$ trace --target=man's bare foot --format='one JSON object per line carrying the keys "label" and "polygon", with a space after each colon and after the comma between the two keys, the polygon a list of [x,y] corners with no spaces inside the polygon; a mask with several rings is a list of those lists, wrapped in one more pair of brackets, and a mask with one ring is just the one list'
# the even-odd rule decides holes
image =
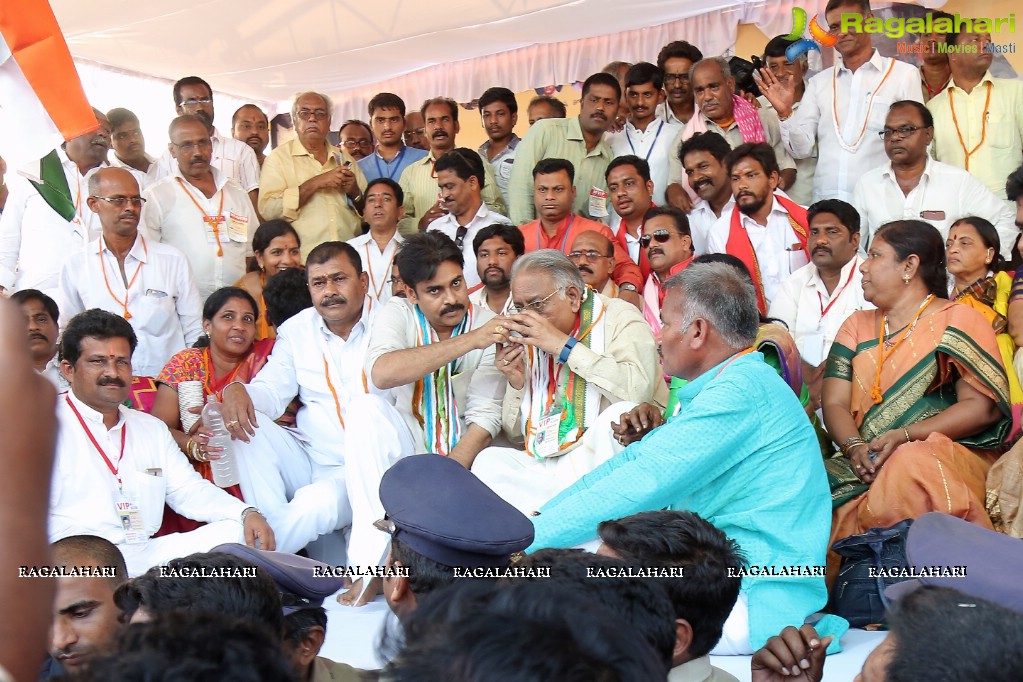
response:
{"label": "man's bare foot", "polygon": [[360,578],[349,584],[347,590],[337,596],[337,601],[341,604],[347,606],[361,607],[373,601],[382,591],[382,578],[374,577],[364,587],[363,578]]}

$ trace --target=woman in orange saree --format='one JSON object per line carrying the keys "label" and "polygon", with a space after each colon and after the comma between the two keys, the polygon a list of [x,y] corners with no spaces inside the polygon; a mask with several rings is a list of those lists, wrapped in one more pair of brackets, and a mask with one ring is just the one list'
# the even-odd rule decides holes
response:
{"label": "woman in orange saree", "polygon": [[[991,528],[985,508],[985,480],[988,469],[999,454],[1011,424],[1008,383],[991,323],[973,308],[945,300],[947,289],[943,240],[937,230],[925,222],[909,220],[886,224],[874,235],[862,271],[865,298],[877,306],[877,310],[855,312],[842,327],[832,347],[824,376],[823,399],[825,423],[833,439],[841,446],[844,456],[828,461],[835,505],[831,543],[874,527],[884,527],[936,510]],[[829,552],[829,579],[836,575],[837,557]]]}

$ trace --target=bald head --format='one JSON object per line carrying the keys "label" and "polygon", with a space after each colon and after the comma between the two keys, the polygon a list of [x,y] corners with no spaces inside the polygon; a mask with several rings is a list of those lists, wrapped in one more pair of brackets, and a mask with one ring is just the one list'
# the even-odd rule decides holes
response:
{"label": "bald head", "polygon": [[65,538],[54,542],[51,546],[55,566],[71,568],[77,566],[85,566],[114,569],[105,573],[114,573],[109,578],[113,588],[128,580],[127,568],[123,556],[114,544],[103,538],[87,535],[80,535]]}
{"label": "bald head", "polygon": [[134,193],[128,196],[133,196],[139,194],[139,187],[135,178],[128,170],[118,167],[107,167],[99,170],[90,177],[88,185],[89,194],[93,196],[104,196],[103,189],[106,185],[112,183],[120,185],[124,184],[128,187],[134,187]]}

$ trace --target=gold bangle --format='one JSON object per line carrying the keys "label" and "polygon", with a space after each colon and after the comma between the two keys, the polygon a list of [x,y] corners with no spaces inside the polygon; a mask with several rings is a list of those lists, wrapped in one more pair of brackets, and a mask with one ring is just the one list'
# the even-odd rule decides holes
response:
{"label": "gold bangle", "polygon": [[794,112],[795,111],[791,110],[790,111],[787,115],[783,117],[779,115],[778,118],[779,121],[784,121],[790,119]]}
{"label": "gold bangle", "polygon": [[906,438],[907,443],[911,441],[911,438],[908,432],[908,431],[907,427],[903,426],[902,429]]}
{"label": "gold bangle", "polygon": [[189,438],[185,446],[185,450],[186,454],[190,459],[195,460],[196,458],[196,454],[197,443],[191,438]]}

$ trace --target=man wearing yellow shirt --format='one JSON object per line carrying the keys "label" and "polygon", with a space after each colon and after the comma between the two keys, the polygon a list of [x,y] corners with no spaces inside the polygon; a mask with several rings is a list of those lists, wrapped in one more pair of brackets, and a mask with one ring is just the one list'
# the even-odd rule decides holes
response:
{"label": "man wearing yellow shirt", "polygon": [[[440,200],[437,174],[434,168],[434,161],[456,147],[455,138],[460,129],[458,121],[458,103],[448,98],[438,97],[426,101],[421,109],[424,122],[424,135],[430,146],[430,153],[424,158],[408,165],[400,176],[399,183],[405,195],[405,216],[399,223],[399,233],[406,236],[425,230],[430,223],[448,212]],[[489,162],[481,157],[484,166],[485,176],[481,196],[489,211],[505,216],[507,212],[504,200],[494,178]]]}
{"label": "man wearing yellow shirt", "polygon": [[1005,178],[1023,162],[1023,82],[992,77],[989,70],[994,55],[984,49],[991,41],[990,33],[965,33],[947,34],[947,44],[961,46],[963,50],[949,51],[948,56],[953,82],[926,103],[934,118],[934,135],[932,154],[939,161],[965,169],[979,179],[999,198],[1006,199]]}
{"label": "man wearing yellow shirt", "polygon": [[312,91],[297,96],[291,109],[297,138],[279,146],[267,157],[261,172],[258,209],[264,220],[283,218],[292,224],[300,236],[303,262],[313,248],[326,241],[346,240],[361,233],[360,213],[364,203],[365,177],[354,159],[345,151],[328,143],[326,137],[330,127],[332,104],[327,96]]}
{"label": "man wearing yellow shirt", "polygon": [[580,114],[576,118],[546,119],[532,125],[516,149],[516,162],[508,185],[509,216],[514,224],[520,225],[536,219],[533,196],[533,169],[539,161],[549,158],[567,159],[575,169],[576,198],[572,207],[573,212],[593,220],[607,222],[609,213],[605,172],[614,155],[609,145],[602,138],[613,123],[621,97],[621,87],[615,77],[603,72],[589,77],[583,84]]}

